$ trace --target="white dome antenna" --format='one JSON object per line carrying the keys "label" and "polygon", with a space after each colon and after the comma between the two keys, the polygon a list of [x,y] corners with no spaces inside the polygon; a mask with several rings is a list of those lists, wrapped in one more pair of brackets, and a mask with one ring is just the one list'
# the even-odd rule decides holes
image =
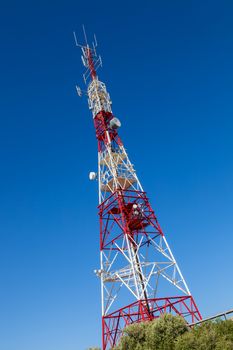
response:
{"label": "white dome antenna", "polygon": [[121,127],[121,123],[119,119],[115,117],[111,119],[109,123],[110,128],[113,129],[119,129],[117,128]]}
{"label": "white dome antenna", "polygon": [[89,175],[89,180],[93,181],[94,180],[97,178],[97,173],[95,172],[90,172]]}

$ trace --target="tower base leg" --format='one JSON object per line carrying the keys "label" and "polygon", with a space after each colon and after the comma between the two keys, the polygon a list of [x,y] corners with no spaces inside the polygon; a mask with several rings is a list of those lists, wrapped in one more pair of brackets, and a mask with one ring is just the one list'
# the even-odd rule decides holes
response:
{"label": "tower base leg", "polygon": [[192,296],[179,296],[175,297],[158,298],[145,300],[139,300],[133,303],[115,311],[111,314],[107,315],[102,318],[102,334],[103,350],[105,350],[114,347],[118,342],[125,327],[133,323],[137,323],[145,321],[150,321],[161,316],[162,315],[167,313],[181,316],[189,323],[193,323],[202,319],[201,315],[196,305]]}

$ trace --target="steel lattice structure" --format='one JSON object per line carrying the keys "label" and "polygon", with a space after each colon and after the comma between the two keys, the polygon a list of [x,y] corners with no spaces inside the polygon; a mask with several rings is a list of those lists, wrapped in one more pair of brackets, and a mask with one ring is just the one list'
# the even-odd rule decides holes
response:
{"label": "steel lattice structure", "polygon": [[[111,107],[112,103],[104,83],[99,80],[96,71],[98,67],[102,65],[101,58],[96,53],[96,38],[92,48],[87,44],[79,45],[75,37],[76,45],[81,47],[82,53],[82,61],[85,67],[84,80],[87,85],[88,104],[92,112],[98,146],[99,219],[100,223],[100,269],[96,270],[96,274],[100,277],[101,283],[102,318],[102,345],[104,350],[115,346],[119,339],[125,326],[132,323],[151,320],[165,313],[171,313],[181,315],[190,323],[201,320],[201,315],[192,296],[160,226],[147,196],[140,183],[133,165],[130,161],[123,144],[118,134],[119,120],[114,117]],[[81,95],[81,89],[77,88],[79,95]]]}

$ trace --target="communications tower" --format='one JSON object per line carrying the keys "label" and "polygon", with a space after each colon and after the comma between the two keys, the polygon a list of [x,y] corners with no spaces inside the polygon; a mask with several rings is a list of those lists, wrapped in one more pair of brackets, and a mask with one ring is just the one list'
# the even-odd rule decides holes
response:
{"label": "communications tower", "polygon": [[[90,47],[87,42],[83,45],[79,44],[74,33],[76,45],[81,47],[83,64],[86,69],[83,76],[87,89],[88,102],[89,108],[92,112],[98,146],[98,173],[90,173],[90,179],[98,178],[99,194],[99,207],[98,205],[100,228],[100,268],[95,271],[101,282],[102,324],[102,346],[103,350],[114,347],[119,340],[125,326],[137,322],[152,320],[165,313],[170,313],[183,316],[189,324],[201,320],[201,315],[197,307],[159,223],[148,198],[137,176],[134,166],[131,162],[118,132],[121,123],[114,115],[112,111],[112,102],[105,85],[97,76],[97,69],[102,65],[101,58],[96,52],[97,43],[95,38],[94,43]],[[78,95],[82,94],[81,88],[77,87]]]}

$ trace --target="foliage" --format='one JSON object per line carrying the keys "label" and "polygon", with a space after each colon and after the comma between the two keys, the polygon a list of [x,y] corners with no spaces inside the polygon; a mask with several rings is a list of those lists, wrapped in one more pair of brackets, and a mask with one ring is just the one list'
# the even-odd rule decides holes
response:
{"label": "foliage", "polygon": [[176,343],[175,350],[233,350],[233,323],[230,319],[226,321],[210,322],[195,327],[192,331],[186,333],[182,336],[178,338]]}
{"label": "foliage", "polygon": [[117,350],[141,350],[146,349],[145,345],[146,339],[146,333],[147,329],[150,325],[151,322],[142,322],[140,323],[135,323],[125,328],[124,333],[124,334],[121,339],[119,345],[114,349]]}
{"label": "foliage", "polygon": [[233,350],[233,320],[212,322],[207,322],[190,330],[187,326],[183,318],[167,314],[151,322],[137,323],[131,325],[126,328],[120,342],[114,350]]}
{"label": "foliage", "polygon": [[146,333],[146,341],[148,349],[152,350],[156,349],[157,350],[173,350],[177,337],[183,334],[187,331],[187,326],[185,320],[181,317],[175,317],[170,314],[165,314],[164,316],[152,322]]}
{"label": "foliage", "polygon": [[150,322],[146,322],[132,325],[126,328],[119,344],[116,348],[116,350],[173,350],[175,341],[177,337],[187,331],[187,327],[185,322],[183,318],[179,317],[175,317],[168,314],[161,317]]}

